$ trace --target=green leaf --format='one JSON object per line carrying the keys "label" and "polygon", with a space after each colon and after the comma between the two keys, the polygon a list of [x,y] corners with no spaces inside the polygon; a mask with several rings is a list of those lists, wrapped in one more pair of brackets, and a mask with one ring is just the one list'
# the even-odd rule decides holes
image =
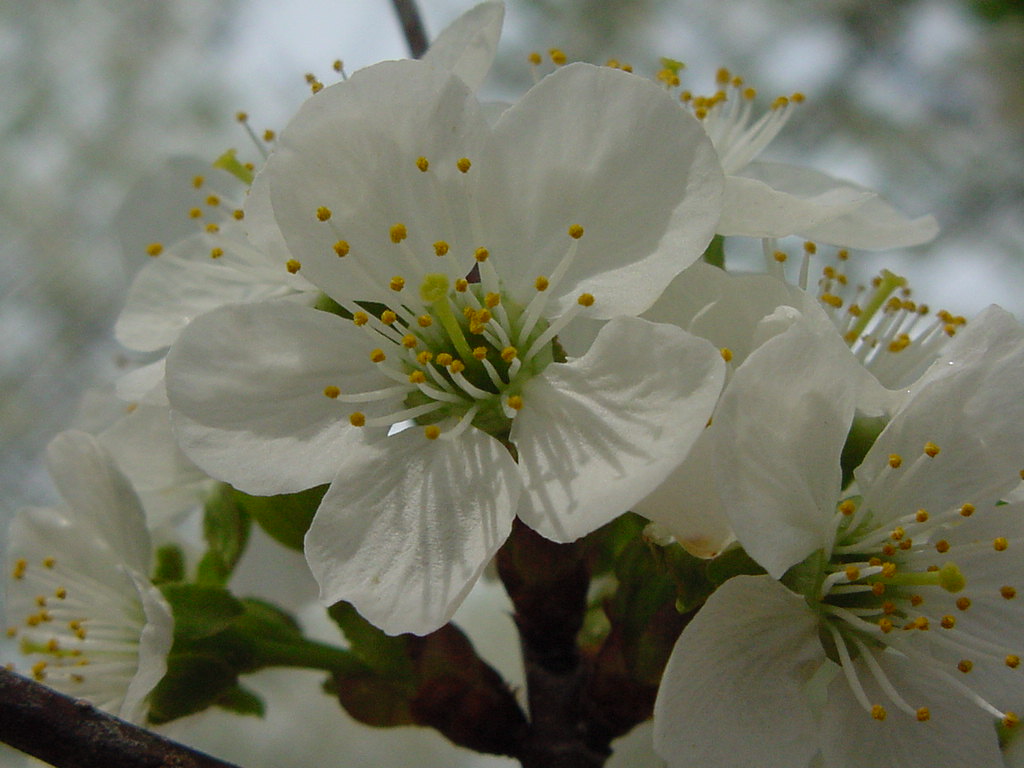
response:
{"label": "green leaf", "polygon": [[312,521],[313,517],[328,486],[323,485],[297,493],[263,497],[253,496],[234,490],[234,499],[257,523],[270,536],[283,545],[294,550],[302,551],[304,536]]}
{"label": "green leaf", "polygon": [[195,640],[219,633],[232,624],[245,610],[243,604],[223,588],[209,585],[172,583],[163,585],[159,588],[171,606],[174,618],[174,630],[175,640]]}
{"label": "green leaf", "polygon": [[152,723],[160,724],[204,710],[236,686],[237,678],[233,669],[223,661],[212,656],[196,654],[171,654],[167,661],[168,667],[165,675],[151,693],[149,699],[149,719]]}
{"label": "green leaf", "polygon": [[261,718],[265,716],[265,706],[261,697],[240,685],[236,685],[224,692],[213,702],[215,706],[237,714],[244,715],[256,716]]}
{"label": "green leaf", "polygon": [[156,549],[155,556],[156,563],[151,581],[158,586],[163,583],[183,581],[185,577],[185,560],[181,548],[173,544],[167,544]]}
{"label": "green leaf", "polygon": [[207,549],[198,566],[197,580],[201,583],[221,585],[226,583],[243,552],[247,543],[251,522],[241,505],[236,502],[234,489],[225,485],[209,499],[205,507],[203,526]]}

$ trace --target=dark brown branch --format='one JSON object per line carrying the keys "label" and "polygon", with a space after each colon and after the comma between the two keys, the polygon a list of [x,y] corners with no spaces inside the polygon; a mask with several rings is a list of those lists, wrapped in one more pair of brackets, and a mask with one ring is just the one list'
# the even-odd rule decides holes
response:
{"label": "dark brown branch", "polygon": [[417,6],[415,0],[392,0],[395,9],[399,17],[407,43],[413,58],[420,59],[428,48],[428,39],[421,15]]}
{"label": "dark brown branch", "polygon": [[59,693],[45,686],[4,669],[0,669],[0,740],[58,768],[209,768],[238,768],[231,765],[100,711],[86,702]]}

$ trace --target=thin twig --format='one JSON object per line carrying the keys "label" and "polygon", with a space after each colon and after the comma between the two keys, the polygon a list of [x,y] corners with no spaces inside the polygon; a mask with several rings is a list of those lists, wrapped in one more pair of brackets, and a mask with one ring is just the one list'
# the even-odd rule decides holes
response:
{"label": "thin twig", "polygon": [[58,768],[182,768],[238,768],[231,765],[100,711],[84,701],[61,694],[41,684],[0,668],[0,740]]}
{"label": "thin twig", "polygon": [[415,0],[392,0],[395,9],[399,17],[407,43],[413,58],[420,59],[428,48],[428,39],[421,15],[417,6]]}

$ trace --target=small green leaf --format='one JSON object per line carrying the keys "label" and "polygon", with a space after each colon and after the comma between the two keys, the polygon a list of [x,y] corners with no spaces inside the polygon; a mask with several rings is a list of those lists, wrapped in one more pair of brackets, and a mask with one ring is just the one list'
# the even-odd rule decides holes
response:
{"label": "small green leaf", "polygon": [[168,667],[165,675],[151,693],[149,699],[149,720],[155,724],[161,724],[206,709],[236,685],[236,675],[233,669],[223,661],[211,656],[196,654],[172,654],[167,661]]}
{"label": "small green leaf", "polygon": [[323,485],[297,493],[263,497],[251,496],[236,490],[232,492],[236,501],[257,523],[270,536],[283,545],[294,550],[302,551],[304,538],[322,498],[329,486]]}
{"label": "small green leaf", "polygon": [[205,507],[203,526],[207,549],[198,566],[197,580],[201,583],[221,585],[226,583],[243,552],[247,543],[251,522],[241,505],[236,502],[234,489],[225,485],[209,499]]}
{"label": "small green leaf", "polygon": [[153,573],[152,582],[157,585],[164,583],[183,581],[185,577],[185,562],[183,552],[177,545],[168,544],[157,548],[155,555],[156,564]]}
{"label": "small green leaf", "polygon": [[171,606],[174,618],[174,632],[176,640],[194,640],[210,636],[222,631],[232,624],[245,610],[243,604],[223,588],[210,585],[171,583],[160,586],[161,591]]}
{"label": "small green leaf", "polygon": [[226,690],[213,702],[215,706],[237,714],[261,717],[265,717],[265,706],[261,697],[240,685],[237,685]]}

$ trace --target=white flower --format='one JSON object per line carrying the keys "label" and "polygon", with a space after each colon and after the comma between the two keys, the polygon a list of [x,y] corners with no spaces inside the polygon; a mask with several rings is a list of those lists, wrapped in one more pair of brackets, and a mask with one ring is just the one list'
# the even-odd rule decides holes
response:
{"label": "white flower", "polygon": [[8,636],[19,638],[23,653],[33,660],[29,674],[55,688],[85,700],[122,718],[140,723],[145,714],[145,698],[166,672],[166,658],[172,644],[173,620],[169,606],[147,577],[152,555],[140,502],[129,484],[94,438],[80,432],[64,432],[51,442],[47,455],[49,469],[66,505],[60,507],[21,510],[10,526],[9,562],[13,564],[7,591],[6,612],[9,621],[19,620],[22,626],[8,628]]}
{"label": "white flower", "polygon": [[920,380],[856,469],[854,485],[841,489],[840,456],[856,408],[857,392],[825,362],[808,337],[786,332],[763,344],[737,372],[716,416],[726,436],[717,446],[716,478],[723,503],[740,543],[768,574],[733,578],[716,591],[683,633],[668,663],[655,711],[657,749],[674,766],[721,765],[808,766],[818,753],[831,768],[921,767],[939,765],[1002,766],[997,726],[1014,728],[1024,697],[1020,665],[1024,619],[1017,593],[1024,574],[1015,551],[1024,541],[1024,506],[1001,502],[1019,482],[1024,452],[1024,329],[1010,315],[993,307],[953,340],[942,358]]}
{"label": "white flower", "polygon": [[937,223],[931,215],[910,220],[879,197],[874,191],[802,166],[755,160],[782,129],[796,106],[805,100],[801,93],[775,99],[767,112],[755,117],[753,104],[757,92],[722,68],[717,76],[718,91],[710,97],[691,97],[685,102],[701,120],[720,157],[726,176],[722,216],[717,229],[718,234],[773,238],[797,234],[815,241],[860,249],[880,249],[911,246],[929,241],[938,233]]}
{"label": "white flower", "polygon": [[446,622],[510,529],[514,514],[549,538],[572,541],[619,514],[662,478],[703,427],[721,385],[721,362],[715,350],[678,329],[623,316],[606,324],[587,354],[559,363],[555,337],[578,315],[602,319],[644,311],[672,276],[702,253],[717,221],[721,174],[712,148],[700,128],[657,87],[619,71],[582,65],[567,67],[542,81],[492,127],[461,80],[420,62],[390,62],[369,68],[310,99],[286,130],[252,195],[268,190],[276,224],[301,273],[342,306],[352,319],[282,303],[226,307],[195,320],[168,356],[168,389],[182,446],[201,467],[247,492],[272,495],[332,482],[306,539],[306,553],[325,602],[347,599],[387,632],[427,632]]}

